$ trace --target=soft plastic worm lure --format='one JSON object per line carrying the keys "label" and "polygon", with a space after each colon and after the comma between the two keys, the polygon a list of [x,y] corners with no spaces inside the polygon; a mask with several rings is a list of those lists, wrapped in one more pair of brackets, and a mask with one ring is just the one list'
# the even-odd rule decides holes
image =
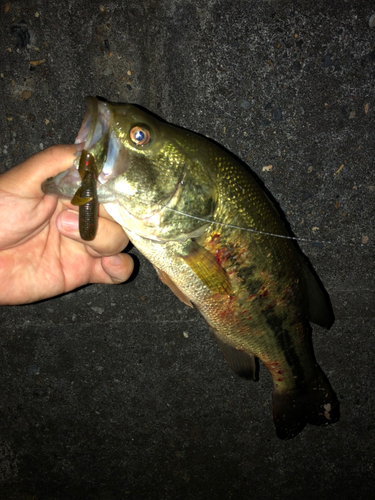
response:
{"label": "soft plastic worm lure", "polygon": [[98,220],[98,201],[96,185],[97,181],[97,176],[95,168],[95,159],[88,151],[82,150],[78,171],[82,180],[81,186],[77,191],[71,201],[72,205],[79,206],[79,229],[81,238],[86,241],[90,241],[94,239],[96,233]]}

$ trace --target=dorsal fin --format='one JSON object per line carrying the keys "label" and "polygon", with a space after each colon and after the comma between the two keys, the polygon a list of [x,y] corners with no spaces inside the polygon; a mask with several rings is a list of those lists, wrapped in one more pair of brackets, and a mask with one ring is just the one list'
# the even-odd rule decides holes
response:
{"label": "dorsal fin", "polygon": [[304,261],[303,271],[304,271],[306,287],[308,298],[308,306],[309,320],[314,323],[328,329],[330,328],[334,321],[334,316],[331,304],[327,293],[318,279],[310,269],[308,265]]}

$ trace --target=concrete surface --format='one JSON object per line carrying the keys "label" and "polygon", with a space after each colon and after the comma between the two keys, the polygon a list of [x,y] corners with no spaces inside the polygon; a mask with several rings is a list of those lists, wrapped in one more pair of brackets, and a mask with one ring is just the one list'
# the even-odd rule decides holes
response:
{"label": "concrete surface", "polygon": [[375,27],[368,26],[375,4],[366,0],[247,1],[183,0],[91,1],[12,0],[1,3],[0,22],[0,162],[2,172],[44,147],[61,142],[72,142],[83,118],[86,95],[98,95],[112,101],[138,103],[171,122],[213,138],[244,160],[262,179],[285,212],[296,235],[332,242],[317,245],[301,244],[331,296],[337,320],[329,332],[313,327],[315,354],[341,400],[341,422],[329,428],[307,427],[299,436],[285,443],[276,438],[270,410],[271,379],[262,367],[258,384],[240,380],[231,373],[198,313],[181,304],[159,281],[150,264],[141,259],[139,273],[133,281],[118,287],[91,286],[39,304],[0,308],[1,348],[0,377],[0,498],[9,500],[124,499],[373,499],[375,431],[374,416],[374,283]]}

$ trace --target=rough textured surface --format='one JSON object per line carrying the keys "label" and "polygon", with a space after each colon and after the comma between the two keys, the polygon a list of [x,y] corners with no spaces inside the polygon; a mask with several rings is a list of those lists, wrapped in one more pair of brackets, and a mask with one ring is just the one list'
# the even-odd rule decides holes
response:
{"label": "rough textured surface", "polygon": [[307,427],[296,439],[284,443],[276,438],[270,411],[271,380],[263,368],[255,385],[232,375],[199,315],[179,302],[159,281],[150,265],[141,258],[138,277],[120,287],[90,286],[64,296],[33,305],[1,308],[0,498],[15,500],[224,498],[371,499],[375,487],[374,468],[375,425],[373,420],[375,372],[373,358],[375,348],[373,272],[374,268],[375,30],[368,25],[375,6],[369,1],[202,1],[74,1],[21,0],[1,2],[0,23],[0,165],[3,172],[46,145],[73,141],[83,117],[86,95],[98,95],[113,101],[138,103],[169,121],[215,139],[248,163],[278,200],[296,234],[333,242],[302,246],[332,297],[337,321],[328,333],[314,326],[313,339],[317,358],[341,400],[341,422],[329,428]]}

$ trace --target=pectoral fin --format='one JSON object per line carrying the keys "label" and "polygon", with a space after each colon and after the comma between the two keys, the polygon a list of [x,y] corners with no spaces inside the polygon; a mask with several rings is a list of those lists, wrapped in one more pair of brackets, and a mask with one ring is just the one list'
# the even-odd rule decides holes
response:
{"label": "pectoral fin", "polygon": [[209,251],[192,241],[188,254],[181,256],[185,262],[193,271],[201,281],[212,293],[227,294],[232,294],[232,288],[228,276],[224,269],[220,266],[213,255]]}
{"label": "pectoral fin", "polygon": [[252,355],[245,352],[237,349],[223,341],[219,335],[211,327],[211,332],[224,356],[230,368],[238,375],[244,378],[249,379],[256,381],[258,378],[258,374],[256,358]]}

